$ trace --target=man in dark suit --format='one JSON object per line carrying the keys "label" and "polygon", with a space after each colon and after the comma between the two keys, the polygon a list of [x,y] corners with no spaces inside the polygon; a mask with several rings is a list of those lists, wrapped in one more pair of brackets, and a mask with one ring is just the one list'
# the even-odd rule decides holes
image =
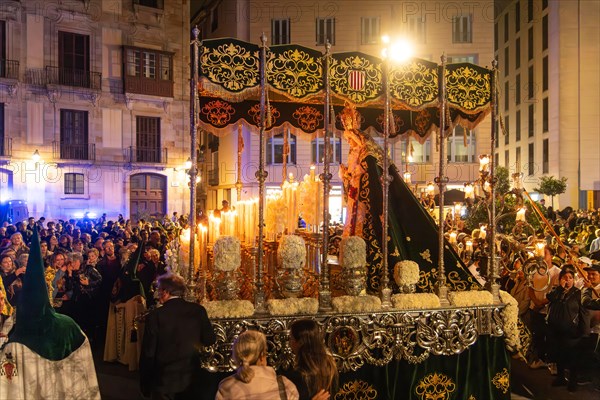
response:
{"label": "man in dark suit", "polygon": [[193,397],[197,389],[193,386],[198,383],[197,374],[200,373],[199,350],[202,345],[207,346],[215,343],[216,337],[206,311],[201,305],[185,301],[182,297],[185,291],[185,282],[179,275],[167,274],[158,277],[158,300],[163,306],[151,311],[146,318],[142,349],[140,360],[140,385],[143,394],[154,399],[185,399]]}

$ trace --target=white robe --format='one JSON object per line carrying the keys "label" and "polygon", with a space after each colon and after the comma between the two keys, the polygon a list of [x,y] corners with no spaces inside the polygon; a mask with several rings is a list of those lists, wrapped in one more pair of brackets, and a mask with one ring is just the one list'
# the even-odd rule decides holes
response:
{"label": "white robe", "polygon": [[[91,400],[101,399],[89,341],[86,338],[83,344],[65,359],[57,361],[48,360],[35,353],[21,343],[8,343],[0,352],[0,400],[19,400],[24,399],[49,400],[61,399],[68,400],[72,399]],[[10,378],[6,374],[7,369],[1,367],[10,352],[16,366]]]}

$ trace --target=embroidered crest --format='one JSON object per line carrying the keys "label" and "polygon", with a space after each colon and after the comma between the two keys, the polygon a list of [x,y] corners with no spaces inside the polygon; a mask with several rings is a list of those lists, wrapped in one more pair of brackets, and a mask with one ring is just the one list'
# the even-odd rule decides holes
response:
{"label": "embroidered crest", "polygon": [[501,391],[502,391],[502,393],[506,394],[510,386],[510,380],[508,372],[506,368],[505,369],[504,367],[502,371],[497,373],[492,380],[492,382],[497,389]]}
{"label": "embroidered crest", "polygon": [[0,377],[6,377],[10,381],[18,375],[17,370],[17,366],[15,361],[11,353],[5,353],[3,358],[0,362]]}

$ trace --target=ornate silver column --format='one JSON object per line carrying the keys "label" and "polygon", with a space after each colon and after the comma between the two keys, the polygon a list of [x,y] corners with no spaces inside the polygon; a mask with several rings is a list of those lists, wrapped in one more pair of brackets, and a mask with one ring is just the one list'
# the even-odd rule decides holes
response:
{"label": "ornate silver column", "polygon": [[436,289],[441,305],[448,305],[448,289],[446,285],[446,280],[444,264],[444,252],[445,248],[444,229],[444,195],[445,189],[448,179],[445,175],[446,161],[445,141],[446,141],[445,133],[446,111],[446,94],[445,77],[446,57],[443,53],[440,60],[442,62],[438,77],[439,87],[440,118],[439,123],[439,173],[435,180],[439,188],[439,220],[438,233],[439,245],[437,287]]}
{"label": "ornate silver column", "polygon": [[329,242],[329,205],[330,183],[332,176],[330,172],[330,160],[331,156],[330,147],[330,135],[332,134],[330,100],[330,93],[329,70],[331,44],[327,41],[324,62],[325,77],[324,126],[324,168],[320,178],[323,184],[323,223],[321,260],[321,277],[319,291],[319,309],[322,311],[328,311],[332,309],[329,279],[328,250]]}
{"label": "ornate silver column", "polygon": [[489,234],[487,236],[489,252],[488,267],[488,277],[487,286],[493,296],[495,305],[500,303],[499,292],[500,286],[498,283],[499,276],[498,265],[498,259],[496,253],[495,235],[496,227],[496,217],[495,196],[497,179],[495,175],[495,159],[494,152],[497,133],[496,125],[497,115],[497,92],[496,87],[497,61],[495,58],[492,63],[491,96],[491,103],[492,107],[491,111],[492,123],[491,129],[490,168],[490,203],[489,215],[490,225],[488,229]]}
{"label": "ornate silver column", "polygon": [[259,148],[259,168],[255,175],[259,184],[259,197],[258,218],[259,222],[258,231],[256,279],[254,301],[256,314],[262,314],[266,313],[265,303],[264,282],[264,251],[263,247],[264,243],[265,184],[268,173],[265,169],[266,159],[266,141],[265,134],[267,113],[266,106],[266,86],[265,77],[266,55],[266,36],[263,32],[261,36],[260,63],[260,109]]}
{"label": "ornate silver column", "polygon": [[197,166],[197,134],[199,105],[198,86],[199,48],[201,44],[198,37],[200,32],[196,25],[192,30],[193,38],[191,42],[192,50],[192,55],[191,66],[192,70],[190,106],[190,127],[191,147],[190,151],[191,167],[189,171],[190,187],[190,213],[189,217],[190,239],[190,256],[187,277],[187,284],[188,288],[187,293],[189,300],[196,300],[194,291],[195,289],[194,275],[195,263],[195,256],[196,204],[196,188]]}
{"label": "ornate silver column", "polygon": [[388,49],[383,62],[383,73],[385,98],[384,103],[384,118],[383,147],[382,174],[381,178],[382,188],[383,213],[382,218],[382,273],[380,285],[380,295],[383,308],[391,308],[391,295],[392,291],[389,286],[388,249],[388,226],[389,204],[388,197],[389,185],[391,178],[389,174],[389,162],[388,158],[389,142],[390,126],[393,115],[391,111],[390,96],[390,60],[391,55]]}

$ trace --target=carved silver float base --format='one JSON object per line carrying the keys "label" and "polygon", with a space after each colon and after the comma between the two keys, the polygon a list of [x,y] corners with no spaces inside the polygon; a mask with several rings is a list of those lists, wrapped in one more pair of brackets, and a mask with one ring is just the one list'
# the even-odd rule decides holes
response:
{"label": "carved silver float base", "polygon": [[[340,372],[354,371],[366,364],[382,366],[394,359],[404,359],[411,363],[420,363],[432,355],[440,355],[449,356],[461,353],[476,342],[479,335],[503,336],[501,313],[502,305],[470,308],[451,308],[417,311],[393,311],[354,315],[327,313],[302,317],[315,319],[322,327],[327,345],[335,359]],[[233,371],[234,367],[231,363],[231,344],[238,335],[247,329],[258,329],[267,335],[269,352],[268,357],[268,364],[277,368],[287,368],[293,365],[293,356],[288,344],[288,327],[295,317],[265,317],[246,319],[214,319],[213,324],[217,337],[217,343],[204,349],[202,355],[202,367],[211,371]]]}

